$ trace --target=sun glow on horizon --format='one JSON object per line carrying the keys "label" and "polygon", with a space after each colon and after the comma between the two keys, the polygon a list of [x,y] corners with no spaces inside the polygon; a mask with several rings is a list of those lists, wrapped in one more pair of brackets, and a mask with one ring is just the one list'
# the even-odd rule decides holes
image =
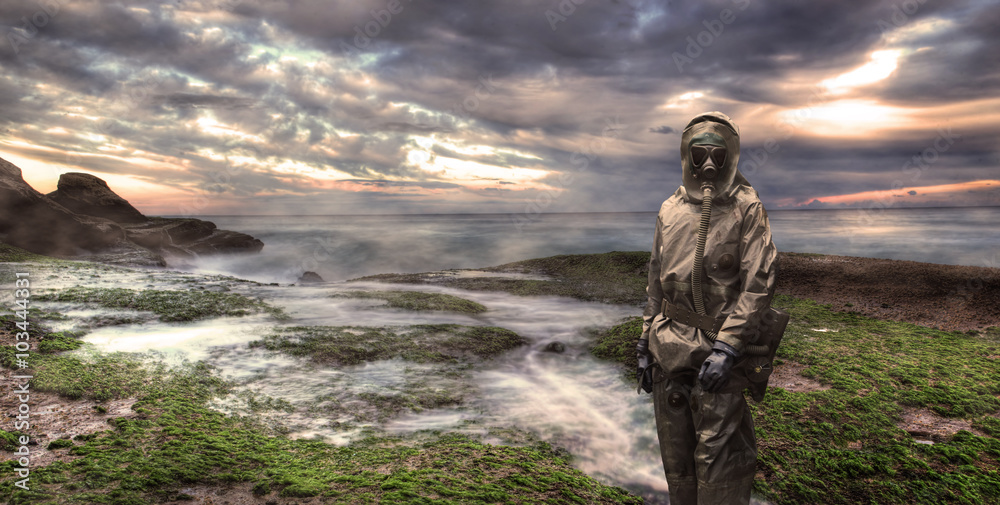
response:
{"label": "sun glow on horizon", "polygon": [[837,204],[849,204],[873,201],[884,201],[899,196],[913,197],[934,195],[961,194],[971,191],[984,191],[1000,189],[1000,180],[978,180],[958,183],[945,184],[926,186],[909,186],[886,190],[873,190],[847,194],[833,195],[811,198],[805,201],[798,201],[790,199],[778,201],[779,206],[788,208],[793,207],[803,207],[814,203]]}

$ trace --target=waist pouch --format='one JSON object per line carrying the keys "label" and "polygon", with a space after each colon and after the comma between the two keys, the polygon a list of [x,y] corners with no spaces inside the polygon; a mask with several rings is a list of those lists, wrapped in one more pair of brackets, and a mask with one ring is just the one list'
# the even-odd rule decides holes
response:
{"label": "waist pouch", "polygon": [[[751,339],[750,343],[767,348],[766,354],[753,354],[743,353],[733,366],[731,381],[737,384],[730,384],[738,391],[748,388],[755,403],[762,401],[765,395],[769,378],[773,370],[773,362],[790,317],[788,313],[778,308],[770,307],[763,314],[758,325],[756,337]],[[723,392],[730,392],[730,385],[726,385]]]}

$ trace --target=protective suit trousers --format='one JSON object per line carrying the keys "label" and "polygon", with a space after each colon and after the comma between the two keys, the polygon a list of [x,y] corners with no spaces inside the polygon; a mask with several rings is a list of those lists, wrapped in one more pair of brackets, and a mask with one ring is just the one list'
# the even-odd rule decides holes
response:
{"label": "protective suit trousers", "polygon": [[757,452],[752,416],[742,393],[708,393],[703,391],[694,377],[664,380],[654,383],[654,409],[661,454],[669,489],[670,505],[748,505],[755,472]]}

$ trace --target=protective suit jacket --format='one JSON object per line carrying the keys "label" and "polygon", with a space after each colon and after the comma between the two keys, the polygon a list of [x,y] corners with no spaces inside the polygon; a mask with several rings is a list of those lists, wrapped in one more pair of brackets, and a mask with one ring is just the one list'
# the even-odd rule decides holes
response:
{"label": "protective suit jacket", "polygon": [[739,135],[734,126],[727,128],[714,121],[704,121],[686,129],[682,138],[682,157],[684,168],[684,184],[662,204],[658,214],[650,263],[642,338],[650,339],[650,351],[668,377],[688,373],[695,374],[711,351],[712,343],[702,331],[667,318],[663,313],[663,300],[694,313],[691,281],[701,210],[701,192],[696,181],[690,180],[690,160],[685,148],[689,139],[704,131],[716,132],[724,138],[731,154],[723,170],[722,185],[713,197],[712,211],[703,264],[702,282],[706,312],[711,317],[726,316],[717,338],[741,351],[757,329],[758,319],[769,306],[777,276],[777,251],[772,241],[767,214],[756,192],[738,171]]}

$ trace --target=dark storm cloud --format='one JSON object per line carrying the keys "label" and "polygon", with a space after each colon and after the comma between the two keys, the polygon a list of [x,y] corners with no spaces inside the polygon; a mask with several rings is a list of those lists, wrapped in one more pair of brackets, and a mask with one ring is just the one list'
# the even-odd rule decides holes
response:
{"label": "dark storm cloud", "polygon": [[370,180],[356,179],[341,181],[342,182],[353,182],[365,186],[388,187],[416,187],[434,189],[443,189],[460,188],[461,186],[456,184],[444,182],[431,182],[409,181]]}
{"label": "dark storm cloud", "polygon": [[926,134],[912,139],[876,138],[864,141],[852,140],[828,140],[792,139],[781,142],[776,152],[768,154],[763,144],[744,144],[741,148],[740,169],[763,197],[768,196],[772,199],[782,197],[804,202],[812,197],[854,193],[873,190],[889,190],[909,186],[928,186],[983,179],[983,157],[995,152],[996,144],[986,135],[952,131],[952,137],[941,137],[941,133],[930,129]]}
{"label": "dark storm cloud", "polygon": [[[886,86],[879,88],[880,96],[893,102],[928,105],[948,101],[995,97],[1000,86],[1000,55],[996,50],[997,28],[1000,24],[1000,3],[986,1],[971,2],[926,2],[912,17],[895,10],[895,21],[906,19],[899,28],[912,27],[932,14],[942,16],[949,24],[941,30],[910,35],[905,41],[909,45],[920,50],[906,56],[905,62]],[[894,21],[893,17],[885,16],[888,22]]]}
{"label": "dark storm cloud", "polygon": [[384,131],[403,133],[407,133],[426,134],[438,132],[449,132],[453,130],[439,125],[423,124],[416,124],[401,122],[387,122],[378,126],[376,129]]}
{"label": "dark storm cloud", "polygon": [[154,97],[159,100],[166,105],[171,107],[186,108],[232,109],[249,107],[257,103],[257,100],[248,98],[198,94],[182,93],[174,93],[176,94]]}
{"label": "dark storm cloud", "polygon": [[677,130],[669,126],[663,125],[656,127],[650,128],[649,131],[653,133],[665,134],[669,134],[676,133]]}

